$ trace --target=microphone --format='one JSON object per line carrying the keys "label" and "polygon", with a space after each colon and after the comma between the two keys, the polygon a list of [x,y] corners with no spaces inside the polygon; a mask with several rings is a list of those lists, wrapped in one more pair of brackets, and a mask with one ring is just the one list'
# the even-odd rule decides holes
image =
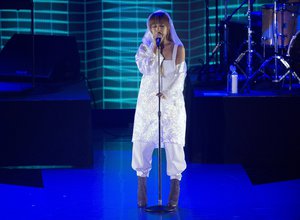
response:
{"label": "microphone", "polygon": [[162,35],[160,34],[158,34],[156,38],[156,46],[159,47],[161,42]]}

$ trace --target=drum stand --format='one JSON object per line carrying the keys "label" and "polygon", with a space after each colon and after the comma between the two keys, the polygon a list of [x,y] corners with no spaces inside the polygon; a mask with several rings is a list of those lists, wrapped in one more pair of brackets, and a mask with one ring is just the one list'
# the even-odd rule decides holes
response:
{"label": "drum stand", "polygon": [[279,80],[279,82],[284,81],[284,80],[288,75],[289,77],[289,89],[291,92],[292,88],[292,77],[296,78],[297,79],[299,84],[300,84],[300,78],[295,71],[291,69],[290,65],[284,60],[282,58],[281,62],[284,63],[285,67],[286,67],[287,71]]}
{"label": "drum stand", "polygon": [[[249,64],[249,54],[250,54],[251,58],[250,57],[251,61],[250,62],[252,63],[252,58],[253,58],[252,56],[249,52],[249,49],[246,50],[239,55],[234,62],[234,64],[237,68],[245,77],[247,79],[249,75],[253,70],[251,66],[249,68],[248,62]],[[247,65],[247,69],[245,72],[244,69],[240,66],[239,62],[240,63],[243,58],[244,58],[247,53],[248,55]],[[252,50],[252,52],[251,53],[252,53],[258,57],[262,62],[263,60],[263,59],[261,55],[254,50]],[[252,41],[251,45],[253,43]]]}
{"label": "drum stand", "polygon": [[[272,78],[266,75],[264,70],[265,70],[266,65],[270,63],[273,59],[274,61],[274,71],[275,75],[273,80],[271,81],[277,83],[285,79],[286,76],[290,74],[291,75],[296,76],[296,73],[290,69],[290,65],[288,63],[283,57],[278,55],[278,32],[277,11],[277,0],[274,1],[273,17],[274,33],[273,32],[274,42],[274,56],[273,56],[265,61],[263,63],[257,71],[250,77],[248,79],[242,89],[243,90],[248,86],[259,73],[263,73],[265,78]],[[287,70],[287,71],[283,76],[279,78],[278,73],[278,60],[282,64],[284,65]],[[284,41],[284,33],[281,34],[281,38],[283,43]],[[284,28],[285,27],[282,27],[282,33]],[[297,75],[297,79],[300,79]],[[282,18],[283,20],[283,16],[282,14]],[[291,85],[291,80],[290,83]]]}
{"label": "drum stand", "polygon": [[[286,77],[289,76],[289,89],[291,92],[292,86],[292,77],[296,78],[297,79],[299,84],[300,84],[300,78],[297,74],[292,68],[291,70],[291,67],[285,60],[281,61],[285,63],[285,66],[287,70],[285,74],[279,79],[280,82],[285,80]],[[287,57],[290,57],[290,45],[287,52]],[[295,38],[295,34],[291,40],[290,44],[293,44],[294,41],[296,37]]]}
{"label": "drum stand", "polygon": [[[248,1],[248,9],[247,13],[248,19],[248,29],[247,27],[248,32],[247,45],[248,47],[246,51],[242,52],[234,62],[234,64],[244,75],[247,79],[243,88],[248,87],[249,83],[248,81],[252,78],[251,76],[253,75],[252,72],[253,71],[252,66],[252,62],[253,54],[254,54],[259,57],[258,58],[262,60],[262,57],[256,52],[252,49],[252,24],[251,19],[252,7],[253,1],[249,0]],[[246,54],[248,54],[247,61],[247,68],[246,72],[240,67],[239,63]]]}
{"label": "drum stand", "polygon": [[[286,73],[279,78],[279,82],[284,82],[285,78],[288,76],[289,76],[289,89],[291,92],[292,88],[292,79],[293,77],[297,79],[299,84],[300,84],[300,78],[296,72],[292,69],[291,68],[290,64],[286,61],[284,59],[280,59],[281,62],[283,63],[287,70]],[[289,46],[287,53],[286,57],[290,57],[290,48]],[[295,40],[295,36],[292,37],[294,38],[292,38],[290,43],[291,43]]]}
{"label": "drum stand", "polygon": [[[278,61],[279,59],[284,66],[286,64],[283,61],[287,62],[280,56],[278,56],[278,30],[277,13],[277,0],[275,0],[274,3],[274,9],[273,13],[274,19],[274,29],[275,27],[274,34],[274,52],[275,54],[273,58],[274,58],[275,72],[275,76],[273,82],[277,83],[278,81],[279,83],[278,74]],[[282,32],[282,39],[285,37],[283,33]],[[283,28],[282,31],[283,32]]]}

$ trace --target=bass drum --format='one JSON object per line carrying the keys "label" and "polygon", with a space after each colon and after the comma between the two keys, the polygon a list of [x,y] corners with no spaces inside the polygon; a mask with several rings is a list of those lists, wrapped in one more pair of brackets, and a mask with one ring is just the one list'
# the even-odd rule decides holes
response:
{"label": "bass drum", "polygon": [[[296,33],[297,29],[298,11],[298,5],[277,4],[277,9],[276,15],[277,19],[277,28],[278,44],[279,48],[287,48],[292,37]],[[274,23],[274,4],[267,4],[262,6],[262,45],[270,46],[274,46],[274,36],[275,30]]]}
{"label": "bass drum", "polygon": [[290,63],[292,69],[298,74],[300,74],[300,31],[298,31],[292,38],[287,51],[287,56],[290,57],[291,62]]}

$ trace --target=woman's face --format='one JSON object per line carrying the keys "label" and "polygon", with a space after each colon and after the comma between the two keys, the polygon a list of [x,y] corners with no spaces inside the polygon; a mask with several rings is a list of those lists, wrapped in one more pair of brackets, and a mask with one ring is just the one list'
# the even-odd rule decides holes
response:
{"label": "woman's face", "polygon": [[165,39],[168,34],[169,30],[169,28],[167,24],[158,22],[159,23],[155,23],[151,24],[150,29],[151,29],[151,33],[153,34],[154,39],[156,39],[158,35],[161,35],[162,41]]}

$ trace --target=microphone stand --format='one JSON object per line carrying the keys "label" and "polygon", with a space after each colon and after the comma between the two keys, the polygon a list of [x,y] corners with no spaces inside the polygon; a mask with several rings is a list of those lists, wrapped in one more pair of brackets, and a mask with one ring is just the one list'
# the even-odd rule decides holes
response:
{"label": "microphone stand", "polygon": [[162,79],[161,74],[160,55],[161,51],[160,40],[156,40],[157,48],[158,67],[157,71],[158,75],[158,205],[154,206],[146,207],[145,210],[146,212],[163,213],[172,212],[176,210],[171,208],[167,206],[163,206],[162,203],[162,175],[161,146],[161,94],[161,83]]}

